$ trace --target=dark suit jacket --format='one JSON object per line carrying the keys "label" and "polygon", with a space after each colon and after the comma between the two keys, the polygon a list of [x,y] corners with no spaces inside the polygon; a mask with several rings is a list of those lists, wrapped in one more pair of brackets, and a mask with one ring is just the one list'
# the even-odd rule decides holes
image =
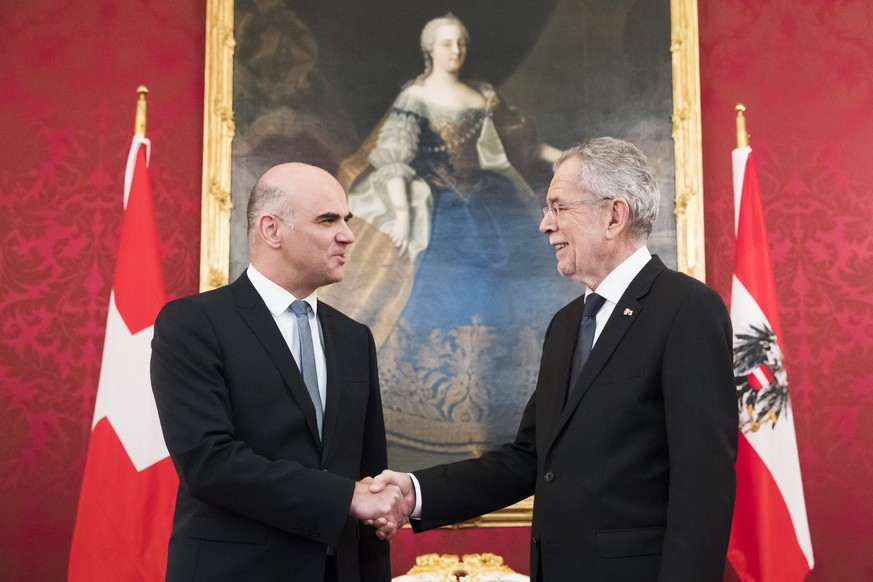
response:
{"label": "dark suit jacket", "polygon": [[341,582],[389,580],[388,544],[377,539],[373,530],[348,517],[355,480],[379,473],[388,463],[374,343],[369,329],[321,302],[317,308],[325,345],[328,378],[323,446],[318,439],[314,407],[294,360],[272,316],[245,273],[230,286],[167,303],[156,320],[150,374],[165,439],[180,479],[167,565],[167,581],[220,581],[323,580],[327,548],[334,548]]}
{"label": "dark suit jacket", "polygon": [[419,530],[470,518],[503,507],[535,493],[531,554],[532,580],[540,572],[546,581],[722,581],[735,493],[734,465],[738,431],[737,406],[732,371],[732,334],[729,316],[720,297],[700,282],[666,268],[655,256],[630,284],[608,320],[565,406],[565,394],[583,307],[581,296],[558,312],[547,329],[537,386],[523,414],[516,440],[482,457],[416,472],[422,490],[423,512]]}

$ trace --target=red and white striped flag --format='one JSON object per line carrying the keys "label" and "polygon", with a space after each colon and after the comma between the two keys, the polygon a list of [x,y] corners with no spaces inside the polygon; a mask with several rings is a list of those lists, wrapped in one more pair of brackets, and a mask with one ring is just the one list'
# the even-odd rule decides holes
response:
{"label": "red and white striped flag", "polygon": [[737,465],[737,493],[728,557],[742,582],[791,582],[803,580],[814,564],[800,471],[793,416],[784,361],[774,282],[758,183],[750,147],[746,146],[733,150],[733,173],[735,208],[736,256],[732,290],[731,316],[734,330],[734,365],[740,416],[740,432]]}
{"label": "red and white striped flag", "polygon": [[149,376],[150,346],[155,318],[166,300],[152,195],[147,166],[150,144],[148,139],[137,135],[133,140],[125,175],[125,209],[109,306],[103,355],[94,415],[69,562],[68,581],[156,581],[164,579],[178,479],[163,439]]}

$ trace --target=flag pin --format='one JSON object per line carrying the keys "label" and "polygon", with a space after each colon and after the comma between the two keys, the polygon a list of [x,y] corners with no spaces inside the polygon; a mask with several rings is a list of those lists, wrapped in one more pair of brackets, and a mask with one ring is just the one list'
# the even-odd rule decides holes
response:
{"label": "flag pin", "polygon": [[634,311],[628,308],[625,308],[623,314],[625,316],[632,316]]}

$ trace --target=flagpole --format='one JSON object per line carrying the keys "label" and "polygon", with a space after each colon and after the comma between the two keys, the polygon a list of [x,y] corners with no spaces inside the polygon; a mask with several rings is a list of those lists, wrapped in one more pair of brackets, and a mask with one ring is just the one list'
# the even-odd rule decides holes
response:
{"label": "flagpole", "polygon": [[744,114],[746,108],[743,104],[738,103],[735,108],[737,112],[736,126],[737,146],[738,149],[744,148],[749,146],[749,135],[746,130],[746,126]]}
{"label": "flagpole", "polygon": [[137,88],[138,98],[136,106],[135,127],[134,131],[136,136],[145,137],[146,129],[146,97],[148,90],[145,85],[141,85]]}
{"label": "flagpole", "polygon": [[128,157],[124,179],[124,208],[127,208],[128,197],[130,190],[134,169],[136,165],[136,159],[140,146],[145,145],[146,167],[150,159],[150,140],[146,138],[147,104],[146,97],[148,90],[144,84],[137,87],[138,98],[136,104],[134,131],[131,147]]}
{"label": "flagpole", "polygon": [[737,483],[736,504],[727,556],[741,581],[756,580],[760,582],[802,582],[814,565],[814,560],[803,491],[793,413],[790,402],[773,273],[760,190],[746,126],[744,105],[736,104],[736,131],[737,147],[732,153],[734,193],[735,264],[731,293],[731,317],[734,333],[734,373],[736,378],[740,428],[736,469]]}
{"label": "flagpole", "polygon": [[68,565],[68,582],[158,581],[164,579],[168,559],[167,548],[172,527],[173,511],[179,481],[163,438],[149,375],[150,346],[155,318],[166,301],[166,294],[153,196],[148,170],[150,142],[146,136],[146,87],[139,86],[136,109],[135,126],[124,176],[124,206],[106,321],[106,331],[90,435]]}

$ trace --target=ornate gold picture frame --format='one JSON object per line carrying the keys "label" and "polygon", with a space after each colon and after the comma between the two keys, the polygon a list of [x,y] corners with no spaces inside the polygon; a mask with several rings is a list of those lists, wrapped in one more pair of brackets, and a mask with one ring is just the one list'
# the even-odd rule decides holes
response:
{"label": "ornate gold picture frame", "polygon": [[[234,205],[231,189],[232,144],[235,133],[233,98],[234,58],[234,0],[208,0],[207,5],[201,247],[200,289],[206,290],[227,284],[230,276],[231,234],[231,215]],[[678,269],[701,280],[705,279],[703,221],[703,208],[697,15],[696,0],[670,0],[670,51],[672,66],[672,131],[674,164],[676,264]],[[471,522],[473,526],[528,525],[533,501],[527,500],[516,506]]]}

